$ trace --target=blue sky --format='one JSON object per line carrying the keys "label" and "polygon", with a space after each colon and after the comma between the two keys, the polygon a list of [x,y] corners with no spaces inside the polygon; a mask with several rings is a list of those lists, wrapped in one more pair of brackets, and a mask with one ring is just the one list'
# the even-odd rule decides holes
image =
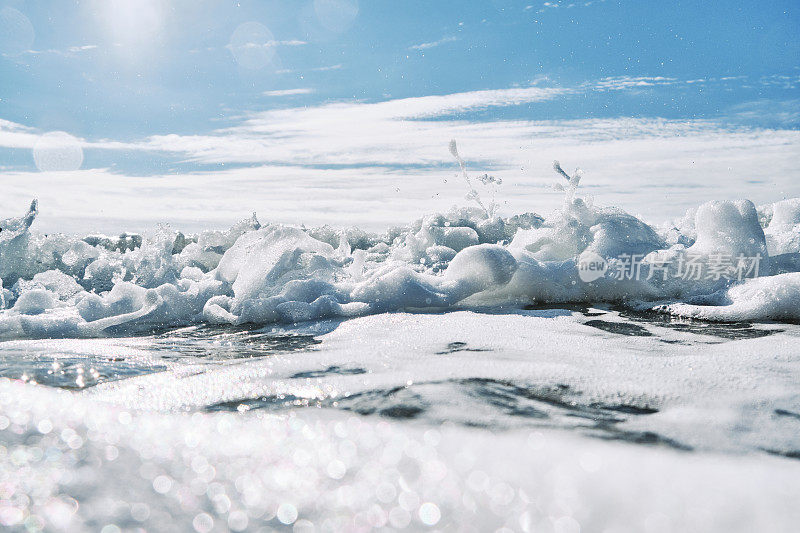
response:
{"label": "blue sky", "polygon": [[[375,100],[521,86],[546,78],[550,83],[569,86],[606,77],[639,76],[687,79],[747,76],[746,80],[705,88],[701,86],[667,90],[642,97],[619,93],[584,104],[579,100],[524,112],[543,119],[586,116],[715,116],[727,113],[734,104],[760,99],[796,99],[797,83],[789,90],[757,83],[762,77],[800,75],[800,7],[797,2],[608,0],[604,2],[553,2],[558,8],[531,1],[361,1],[352,23],[334,32],[319,21],[312,2],[264,1],[139,0],[135,2],[98,0],[79,2],[1,2],[27,16],[36,32],[29,49],[42,53],[6,54],[0,62],[0,113],[4,119],[45,130],[66,130],[81,136],[132,139],[151,134],[207,132],[247,111],[341,99]],[[293,43],[275,46],[274,61],[257,70],[239,67],[227,45],[238,25],[253,21],[270,30],[275,41]],[[264,96],[265,91],[311,89],[313,93],[288,96]],[[125,13],[124,3],[144,4]],[[130,25],[114,18],[131,17]],[[413,46],[433,42],[427,49]],[[72,52],[77,47],[94,47]]]}
{"label": "blue sky", "polygon": [[[750,129],[797,130],[800,123],[800,5],[795,1],[646,1],[624,0],[563,1],[452,1],[328,0],[298,1],[123,0],[43,1],[0,0],[0,23],[6,30],[0,37],[0,168],[8,172],[37,171],[30,152],[41,134],[63,130],[76,138],[84,151],[80,170],[103,169],[120,176],[165,175],[235,167],[298,166],[319,169],[378,165],[390,170],[449,165],[444,137],[435,157],[412,142],[421,121],[504,129],[509,122],[525,121],[530,129],[548,121],[568,125],[575,121],[617,120],[612,127],[589,127],[594,138],[630,135],[631,123],[619,121],[661,119],[684,125],[682,135],[713,126],[718,131]],[[494,169],[518,167],[517,161],[502,165],[511,144],[520,148],[531,130],[481,152],[466,155]],[[336,125],[361,122],[373,133],[365,140],[352,128],[339,133]],[[404,146],[406,157],[392,157],[396,146]],[[325,151],[342,140],[351,141]]]}

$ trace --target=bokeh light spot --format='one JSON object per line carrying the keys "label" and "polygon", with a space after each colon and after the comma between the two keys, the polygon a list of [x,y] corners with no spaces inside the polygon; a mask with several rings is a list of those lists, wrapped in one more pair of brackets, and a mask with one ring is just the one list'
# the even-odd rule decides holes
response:
{"label": "bokeh light spot", "polygon": [[438,523],[441,518],[441,513],[437,505],[430,502],[426,502],[421,505],[418,512],[420,520],[427,525],[432,526]]}
{"label": "bokeh light spot", "polygon": [[82,166],[84,156],[80,141],[68,133],[56,131],[44,134],[37,141],[33,149],[33,157],[37,168],[42,172],[59,171],[76,171]]}
{"label": "bokeh light spot", "polygon": [[5,7],[0,10],[0,54],[13,56],[18,55],[28,50],[32,47],[35,37],[35,32],[33,26],[28,18],[22,13],[16,9],[9,7]]}
{"label": "bokeh light spot", "polygon": [[212,516],[207,513],[198,513],[194,518],[192,522],[193,528],[199,533],[207,533],[213,529],[214,525],[214,520]]}
{"label": "bokeh light spot", "polygon": [[270,64],[275,54],[276,41],[268,28],[260,23],[252,21],[239,25],[231,36],[228,46],[235,60],[241,67],[253,70],[261,69]]}
{"label": "bokeh light spot", "polygon": [[287,525],[294,523],[298,516],[298,512],[295,506],[289,503],[284,503],[279,506],[276,515],[280,522]]}
{"label": "bokeh light spot", "polygon": [[331,31],[336,32],[342,32],[348,29],[354,23],[359,11],[359,6],[357,0],[314,0],[314,10],[321,25]]}

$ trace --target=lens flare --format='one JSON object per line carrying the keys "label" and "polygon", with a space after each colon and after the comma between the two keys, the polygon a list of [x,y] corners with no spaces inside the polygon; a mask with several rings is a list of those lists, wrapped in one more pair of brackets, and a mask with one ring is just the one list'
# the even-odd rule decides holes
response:
{"label": "lens flare", "polygon": [[359,6],[357,0],[314,0],[314,9],[320,24],[329,30],[337,33],[346,31],[354,22],[359,12]]}
{"label": "lens flare", "polygon": [[157,42],[164,26],[165,8],[163,0],[104,0],[94,4],[96,13],[98,13],[108,38],[115,45],[124,47],[129,51],[144,48]]}
{"label": "lens flare", "polygon": [[261,69],[271,63],[275,55],[276,42],[270,30],[263,24],[253,21],[240,24],[233,33],[227,47],[231,52],[236,62],[242,67],[253,70]]}
{"label": "lens flare", "polygon": [[22,53],[31,48],[35,38],[35,34],[34,29],[29,19],[22,13],[14,8],[5,7],[0,10],[0,54],[15,55]]}
{"label": "lens flare", "polygon": [[33,149],[33,157],[37,168],[42,172],[74,171],[79,169],[83,162],[83,151],[79,140],[65,132],[56,131],[44,134],[37,141]]}

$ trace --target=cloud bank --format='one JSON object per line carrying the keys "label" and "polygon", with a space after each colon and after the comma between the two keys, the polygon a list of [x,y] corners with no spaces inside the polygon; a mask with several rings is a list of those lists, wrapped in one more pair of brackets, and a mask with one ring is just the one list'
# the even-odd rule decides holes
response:
{"label": "cloud bank", "polygon": [[266,96],[277,97],[288,96],[305,95],[315,93],[314,89],[310,88],[295,88],[293,89],[277,90],[265,91],[263,94]]}
{"label": "cloud bank", "polygon": [[[504,180],[499,199],[506,214],[528,211],[546,211],[558,206],[561,197],[553,191],[552,159],[559,159],[568,167],[581,166],[586,172],[582,190],[601,203],[617,205],[660,222],[704,201],[719,198],[722,190],[727,198],[746,197],[763,204],[783,196],[799,196],[800,171],[795,163],[800,149],[800,131],[785,129],[762,129],[710,120],[667,120],[656,118],[617,118],[566,120],[498,120],[498,114],[475,112],[551,102],[592,91],[614,91],[688,82],[667,78],[625,78],[608,78],[574,88],[528,87],[476,91],[371,102],[339,102],[247,113],[236,125],[200,135],[155,135],[139,141],[80,140],[85,153],[100,151],[125,154],[125,159],[162,157],[183,164],[180,173],[124,178],[108,169],[87,169],[69,173],[41,173],[5,170],[0,176],[3,183],[0,212],[11,212],[37,195],[42,202],[42,229],[85,231],[140,228],[164,221],[186,230],[223,226],[256,211],[266,220],[303,224],[357,225],[376,229],[464,203],[464,190],[447,146],[454,137],[472,172],[491,172]],[[41,132],[8,121],[0,121],[0,147],[33,148]],[[301,88],[271,91],[274,97],[307,94]],[[735,111],[744,117],[761,111],[756,104]],[[793,120],[793,107],[785,110]]]}
{"label": "cloud bank", "polygon": [[408,48],[414,50],[424,50],[440,46],[440,45],[452,42],[459,41],[458,37],[452,36],[448,36],[440,39],[436,41],[430,42],[426,42],[413,45]]}

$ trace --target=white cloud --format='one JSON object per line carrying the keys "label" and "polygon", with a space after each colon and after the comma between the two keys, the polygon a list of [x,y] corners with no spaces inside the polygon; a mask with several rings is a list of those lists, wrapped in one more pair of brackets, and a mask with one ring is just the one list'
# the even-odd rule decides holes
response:
{"label": "white cloud", "polygon": [[241,49],[269,48],[272,48],[280,46],[303,46],[309,44],[305,41],[299,40],[269,40],[262,43],[248,42],[239,45],[229,44],[224,47],[230,49],[236,48]]}
{"label": "white cloud", "polygon": [[[473,171],[489,171],[505,180],[499,198],[506,214],[533,210],[542,212],[559,205],[560,197],[547,188],[558,179],[551,172],[552,159],[559,159],[567,166],[585,168],[584,193],[593,195],[598,203],[618,205],[634,213],[646,209],[648,219],[661,221],[701,202],[721,197],[748,197],[760,204],[776,200],[776,194],[800,196],[800,173],[795,158],[800,149],[800,131],[741,128],[712,121],[614,118],[571,120],[504,120],[464,117],[466,112],[550,101],[594,90],[630,90],[662,84],[685,83],[669,78],[609,78],[574,88],[527,87],[478,91],[373,102],[343,102],[251,113],[235,126],[200,135],[158,135],[131,144],[111,141],[82,142],[84,150],[119,150],[133,157],[148,157],[148,152],[160,152],[184,161],[220,166],[221,170],[124,179],[107,170],[82,170],[67,175],[4,171],[0,213],[17,210],[35,195],[42,200],[41,230],[133,229],[166,221],[187,230],[226,225],[256,209],[264,220],[315,225],[324,223],[378,228],[466,202],[447,144],[454,137]],[[38,131],[10,122],[0,120],[0,146],[24,148],[34,145]],[[749,108],[737,110],[744,116],[762,111]]]}
{"label": "white cloud", "polygon": [[[531,87],[488,90],[389,100],[371,103],[351,101],[264,111],[245,115],[238,125],[200,135],[155,135],[134,144],[113,141],[83,142],[83,148],[141,152],[162,152],[174,155],[185,161],[203,164],[285,165],[407,167],[435,167],[449,163],[449,156],[441,148],[451,138],[463,139],[460,145],[481,147],[473,152],[472,157],[489,162],[496,168],[515,168],[518,150],[535,139],[556,139],[566,136],[586,142],[601,142],[629,137],[638,138],[667,138],[674,135],[698,135],[719,130],[717,124],[710,121],[663,121],[654,119],[626,120],[537,121],[527,120],[466,120],[464,114],[491,108],[510,107],[548,101],[583,93],[588,90],[628,90],[680,83],[673,78],[657,77],[623,77],[604,79],[575,88]],[[37,136],[31,132],[0,127],[0,146],[32,146]],[[309,94],[308,88],[269,91],[263,94],[274,97]]]}
{"label": "white cloud", "polygon": [[293,73],[300,72],[322,72],[339,70],[343,68],[343,64],[335,64],[333,65],[323,66],[304,69],[281,69],[276,71],[276,73],[281,74]]}
{"label": "white cloud", "polygon": [[[515,151],[535,139],[558,138],[566,134],[589,143],[631,137],[662,138],[674,135],[697,134],[716,131],[719,125],[710,121],[614,120],[550,121],[466,119],[466,114],[486,109],[527,105],[564,98],[595,90],[606,91],[634,90],[686,82],[664,77],[618,77],[603,79],[572,88],[546,87],[538,86],[487,90],[389,100],[371,103],[352,101],[271,110],[246,114],[238,125],[199,135],[155,135],[138,142],[124,143],[111,140],[82,143],[83,148],[141,152],[161,152],[174,155],[184,161],[202,164],[262,164],[330,166],[435,167],[449,162],[449,157],[440,147],[451,138],[465,139],[462,143],[482,147],[474,152],[474,158],[490,162],[495,168],[514,167]],[[39,133],[7,122],[0,124],[0,147],[32,147]],[[311,94],[310,87],[267,91],[265,96],[276,97]]]}
{"label": "white cloud", "polygon": [[72,46],[65,49],[52,49],[40,50],[30,49],[23,52],[23,54],[34,55],[41,55],[48,54],[66,57],[73,56],[85,52],[97,49],[98,45],[84,45],[80,46]]}
{"label": "white cloud", "polygon": [[458,37],[452,36],[448,36],[440,39],[436,41],[430,42],[426,42],[413,45],[409,47],[409,49],[416,50],[424,50],[432,48],[448,43],[458,41]]}
{"label": "white cloud", "polygon": [[[352,164],[397,165],[440,164],[442,159],[439,150],[442,137],[473,129],[480,132],[484,124],[442,119],[456,114],[493,107],[506,107],[553,99],[570,91],[558,88],[527,87],[510,89],[490,90],[391,100],[374,103],[335,103],[318,106],[273,110],[251,114],[242,124],[206,135],[182,136],[174,135],[154,136],[134,147],[182,154],[193,161],[204,163],[254,163],[279,162],[283,164]],[[506,123],[507,134],[512,135],[518,125]],[[485,134],[491,136],[497,133],[492,127],[486,127]]]}
{"label": "white cloud", "polygon": [[305,41],[299,40],[293,40],[271,41],[268,44],[276,46],[303,46],[309,44]]}
{"label": "white cloud", "polygon": [[72,53],[77,53],[92,50],[98,48],[98,46],[96,45],[86,45],[82,46],[74,46],[67,49],[67,52]]}
{"label": "white cloud", "polygon": [[800,100],[775,101],[763,99],[734,105],[730,110],[733,119],[738,119],[743,122],[749,124],[769,124],[774,126],[790,128],[796,128],[800,123]]}
{"label": "white cloud", "polygon": [[[427,213],[445,211],[453,204],[466,205],[465,189],[448,152],[448,140],[455,135],[463,156],[491,160],[498,166],[490,171],[480,162],[469,162],[471,172],[488,171],[504,179],[498,197],[504,215],[532,211],[545,213],[560,206],[564,198],[550,187],[560,179],[551,172],[552,159],[559,159],[569,169],[579,165],[586,171],[580,191],[601,205],[615,205],[659,223],[707,200],[746,197],[760,204],[775,201],[783,195],[800,196],[796,154],[800,148],[800,131],[726,130],[705,122],[612,119],[559,122],[486,123],[479,125],[433,122],[419,143],[414,140],[420,133],[412,124],[408,132],[393,131],[370,146],[384,156],[396,149],[407,152],[406,161],[429,162],[429,167],[396,169],[383,166],[348,166],[346,157],[337,158],[344,168],[323,168],[293,164],[268,164],[223,170],[127,178],[100,168],[66,173],[4,172],[0,177],[4,189],[0,197],[0,217],[22,212],[32,197],[39,197],[41,212],[37,231],[104,232],[152,229],[165,222],[183,231],[225,227],[257,210],[261,221],[314,225],[355,226],[375,230],[407,222]],[[324,142],[336,140],[332,129],[320,137],[307,130],[300,134],[309,150],[325,153]],[[369,147],[362,138],[353,140],[352,149],[363,157]],[[351,144],[347,140],[329,147],[345,157]]]}
{"label": "white cloud", "polygon": [[296,89],[275,90],[269,91],[265,91],[263,94],[266,96],[276,97],[289,96],[302,95],[311,94],[315,92],[313,88],[294,88]]}
{"label": "white cloud", "polygon": [[792,75],[776,75],[763,76],[758,80],[761,85],[769,87],[775,87],[790,90],[797,89],[800,85],[800,75],[796,74]]}
{"label": "white cloud", "polygon": [[0,119],[0,147],[9,148],[33,148],[39,137],[38,133],[34,129],[6,120]]}
{"label": "white cloud", "polygon": [[601,79],[593,84],[594,88],[598,90],[620,90],[641,88],[676,84],[678,80],[676,78],[664,77],[640,77],[622,76],[620,77],[609,77]]}
{"label": "white cloud", "polygon": [[[567,9],[571,9],[577,7],[588,7],[594,4],[604,3],[607,0],[591,0],[580,2],[581,1],[573,2],[565,2],[561,0],[545,1],[537,12],[542,13],[548,10],[562,7]],[[534,7],[529,5],[525,7],[525,11]]]}

